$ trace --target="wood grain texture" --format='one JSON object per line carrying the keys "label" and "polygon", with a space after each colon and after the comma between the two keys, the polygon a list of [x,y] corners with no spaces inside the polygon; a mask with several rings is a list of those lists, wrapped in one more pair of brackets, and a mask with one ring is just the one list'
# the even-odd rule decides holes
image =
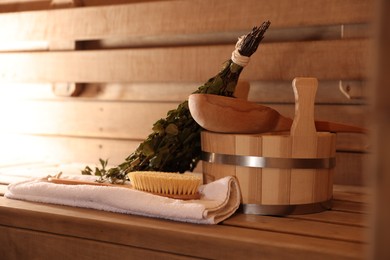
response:
{"label": "wood grain texture", "polygon": [[[0,249],[0,254],[6,259],[76,259],[90,259],[94,258],[99,259],[124,259],[128,258],[137,259],[143,258],[152,259],[194,259],[191,257],[184,256],[140,248],[115,244],[104,243],[97,241],[54,234],[43,232],[37,232],[29,230],[0,226],[0,241],[3,245]],[[24,244],[19,242],[24,240]]]}
{"label": "wood grain texture", "polygon": [[[168,111],[176,108],[179,103],[163,102],[90,102],[77,101],[69,102],[64,100],[62,101],[44,101],[40,102],[30,101],[26,101],[15,103],[11,101],[4,101],[1,105],[0,115],[3,121],[8,123],[2,126],[0,132],[26,133],[92,137],[116,138],[143,139],[150,133],[153,123],[161,118],[165,118]],[[324,120],[364,126],[362,119],[366,110],[360,106],[339,106],[325,105],[316,107],[316,117],[320,120]],[[275,109],[285,116],[293,116],[294,110],[294,105],[270,105]],[[93,113],[93,117],[89,116]],[[363,139],[363,137],[357,137]]]}
{"label": "wood grain texture", "polygon": [[[262,169],[262,173],[263,171],[262,180],[262,200],[260,204],[273,204],[286,205],[290,204],[291,186],[291,169],[266,168]],[[266,157],[287,158],[291,158],[292,152],[292,140],[287,136],[282,137],[278,136],[274,136],[270,135],[262,138],[263,142],[262,141],[263,148],[262,146],[263,156]]]}
{"label": "wood grain texture", "polygon": [[[371,6],[369,1],[360,0],[356,1],[350,0],[341,2],[336,0],[318,1],[301,0],[297,3],[287,3],[281,0],[269,2],[265,1],[247,0],[238,2],[233,0],[226,1],[220,0],[198,0],[194,1],[157,1],[116,6],[104,6],[42,11],[2,14],[0,18],[0,23],[4,25],[1,39],[16,40],[37,40],[68,39],[79,40],[96,39],[132,35],[136,37],[146,37],[150,35],[194,34],[198,33],[207,34],[229,31],[246,31],[256,25],[263,20],[271,20],[273,28],[284,27],[296,27],[333,24],[356,23],[363,23],[371,20],[370,13]],[[144,24],[151,25],[145,28]],[[306,9],[300,8],[305,5]]]}
{"label": "wood grain texture", "polygon": [[[95,162],[100,158],[110,158],[111,163],[119,163],[136,148],[140,141],[148,134],[153,123],[181,101],[199,85],[217,72],[222,62],[229,57],[237,37],[262,20],[271,19],[272,26],[264,42],[243,74],[242,79],[250,80],[252,86],[248,99],[269,104],[291,118],[294,112],[290,80],[297,76],[314,76],[321,79],[317,101],[316,118],[364,126],[363,118],[366,109],[364,100],[348,100],[341,96],[336,84],[340,79],[360,82],[368,77],[366,66],[369,55],[371,11],[372,7],[371,1],[357,0],[338,1],[334,0],[316,1],[300,0],[296,3],[287,3],[281,0],[269,2],[252,0],[236,1],[232,0],[158,1],[140,3],[136,0],[114,0],[109,2],[100,0],[83,0],[84,8],[19,12],[29,10],[47,9],[50,1],[7,0],[0,3],[1,40],[0,69],[0,94],[5,97],[6,102],[1,104],[0,115],[4,122],[1,128],[1,134],[12,132],[26,133],[26,143],[17,142],[25,148],[27,143],[34,144],[26,149],[12,149],[15,154],[29,154],[29,159],[42,159],[53,158],[68,162],[81,161]],[[364,154],[341,153],[334,180],[344,183],[363,184],[361,157],[365,158]],[[52,97],[51,85],[46,82],[88,82],[88,88],[81,98],[73,99]],[[366,151],[371,147],[366,137],[345,135],[338,139],[337,147],[345,151]],[[85,50],[73,51],[51,51],[49,42],[77,42]],[[27,82],[24,88],[15,87],[11,94],[9,82]],[[0,154],[7,154],[9,149],[0,148]],[[11,50],[20,51],[4,53]],[[37,50],[29,52],[20,50]]]}
{"label": "wood grain texture", "polygon": [[[237,167],[236,176],[238,180],[241,187],[246,187],[241,189],[241,194],[243,202],[247,204],[254,204],[261,203],[262,199],[262,184],[264,177],[262,173],[263,169],[246,167]],[[243,135],[236,135],[235,138],[235,150],[236,154],[250,156],[262,156],[262,140],[253,136]]]}
{"label": "wood grain texture", "polygon": [[[204,82],[157,82],[153,83],[149,82],[129,83],[107,83],[85,84],[85,90],[78,96],[78,100],[115,101],[164,101],[179,102],[185,99]],[[248,101],[257,102],[262,104],[279,103],[285,103],[290,104],[295,103],[290,81],[251,81],[248,96]],[[362,105],[366,103],[366,98],[363,94],[366,92],[367,87],[365,83],[361,81],[348,81],[350,91],[362,94],[359,99],[349,99],[339,90],[339,81],[320,81],[316,98],[316,104],[334,104],[357,105]],[[51,84],[38,83],[34,84],[24,83],[8,83],[5,85],[0,86],[0,96],[7,95],[7,99],[14,99],[51,100],[61,98],[54,95]]]}
{"label": "wood grain texture", "polygon": [[296,219],[308,220],[316,222],[338,224],[346,226],[368,227],[370,226],[368,221],[370,217],[366,214],[358,214],[349,212],[337,211],[324,211],[324,212],[313,214],[300,215],[295,216],[291,216],[291,218]]}
{"label": "wood grain texture", "polygon": [[[231,219],[232,223],[211,226],[199,225],[194,225],[163,220],[111,213],[100,211],[11,200],[0,198],[0,224],[9,227],[2,234],[7,234],[16,241],[23,238],[16,235],[23,233],[18,230],[24,228],[24,232],[40,234],[48,232],[62,237],[61,242],[70,240],[77,241],[87,241],[92,240],[97,243],[104,243],[108,248],[112,244],[133,248],[151,249],[155,252],[168,252],[175,254],[205,258],[245,257],[247,259],[258,259],[259,255],[272,259],[278,259],[285,257],[292,259],[302,259],[302,257],[316,257],[316,259],[326,259],[330,257],[337,259],[360,259],[367,249],[367,245],[361,243],[364,239],[364,228],[355,226],[348,230],[348,225],[340,228],[346,232],[343,234],[336,231],[340,224],[324,223],[320,222],[315,228],[316,219],[301,221],[297,219],[237,215]],[[313,229],[302,230],[302,225],[313,226]],[[71,242],[69,249],[78,247]],[[14,214],[18,214],[19,218],[15,218]],[[323,232],[324,228],[329,230]]]}
{"label": "wood grain texture", "polygon": [[[218,72],[218,69],[225,60],[229,58],[234,47],[230,45],[217,45],[215,46],[177,47],[141,49],[90,51],[6,53],[0,54],[0,60],[8,66],[0,66],[0,81],[40,83],[49,82],[114,82],[118,83],[129,82],[165,82],[204,81]],[[369,55],[368,48],[369,40],[357,40],[320,41],[306,42],[280,43],[263,44],[259,49],[257,55],[254,55],[249,66],[244,71],[241,78],[248,81],[259,80],[292,80],[296,75],[317,77],[319,79],[363,79],[367,77],[366,64]],[[168,59],[170,66],[165,66]]]}
{"label": "wood grain texture", "polygon": [[277,218],[269,216],[248,215],[240,214],[226,220],[223,224],[233,226],[248,228],[253,228],[278,232],[282,230],[289,233],[307,236],[319,237],[334,240],[348,241],[362,243],[367,243],[368,239],[365,235],[368,229],[360,227],[353,227],[341,224],[327,223],[300,219],[292,217],[284,218]]}
{"label": "wood grain texture", "polygon": [[[316,131],[314,120],[314,102],[318,85],[318,82],[316,78],[295,78],[292,83],[295,97],[295,114],[293,123],[290,132],[292,140],[291,149],[291,158],[317,158],[317,154],[323,150],[327,146],[319,147],[318,145],[319,137]],[[312,202],[318,202],[316,185],[317,169],[291,169],[290,204],[306,204]],[[328,187],[328,177],[323,185]],[[325,172],[326,176],[328,176],[328,172]],[[329,147],[332,143],[328,143]]]}
{"label": "wood grain texture", "polygon": [[[236,139],[234,135],[223,135],[213,134],[209,132],[201,132],[201,141],[202,151],[221,154],[235,154],[236,148]],[[227,176],[236,176],[237,168],[231,165],[219,164],[216,163],[202,162],[202,167],[203,179],[204,183],[209,183],[211,182]]]}
{"label": "wood grain texture", "polygon": [[370,93],[372,97],[373,105],[371,106],[372,118],[370,122],[372,125],[372,139],[374,144],[373,157],[367,165],[366,169],[369,174],[366,175],[372,183],[372,187],[375,195],[372,202],[374,206],[373,208],[374,214],[372,220],[375,224],[371,234],[375,240],[375,244],[371,252],[370,257],[380,259],[386,259],[390,257],[390,248],[387,242],[390,238],[390,226],[388,220],[390,216],[389,200],[390,194],[390,162],[389,158],[390,148],[390,139],[385,137],[390,129],[390,105],[389,100],[390,92],[388,88],[390,81],[389,71],[390,65],[390,49],[389,51],[390,37],[389,22],[390,2],[381,0],[376,2],[377,3],[375,28],[377,40],[374,46],[375,50],[375,54],[373,62],[374,69],[373,74],[374,79]]}

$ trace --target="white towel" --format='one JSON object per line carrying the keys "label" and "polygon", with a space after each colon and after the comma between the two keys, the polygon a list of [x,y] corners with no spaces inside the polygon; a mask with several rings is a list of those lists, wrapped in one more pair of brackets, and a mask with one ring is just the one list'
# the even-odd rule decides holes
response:
{"label": "white towel", "polygon": [[[78,207],[89,208],[114,212],[160,218],[168,219],[178,221],[202,224],[216,224],[224,220],[232,215],[236,211],[240,204],[240,192],[237,180],[233,177],[226,177],[208,184],[203,185],[198,189],[201,194],[201,199],[187,201],[167,198],[132,189],[121,187],[86,185],[76,185],[54,184],[42,178],[19,182],[10,184],[5,194],[6,198],[38,202],[58,204]],[[76,177],[72,175],[71,179],[91,180],[90,177],[81,175]]]}

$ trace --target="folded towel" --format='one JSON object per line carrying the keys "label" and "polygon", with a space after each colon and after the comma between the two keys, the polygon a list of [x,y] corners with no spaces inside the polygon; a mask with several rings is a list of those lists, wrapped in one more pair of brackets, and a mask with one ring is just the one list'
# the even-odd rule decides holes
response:
{"label": "folded towel", "polygon": [[[74,185],[56,184],[49,182],[44,178],[30,180],[10,184],[5,194],[6,198],[65,205],[102,210],[121,213],[138,215],[168,219],[178,221],[202,224],[216,224],[224,220],[230,216],[236,211],[240,204],[240,192],[237,180],[233,177],[226,177],[208,184],[203,185],[198,189],[201,194],[201,199],[185,201],[163,197],[140,191],[122,187],[114,186]],[[90,181],[92,176],[73,176],[68,178]]]}

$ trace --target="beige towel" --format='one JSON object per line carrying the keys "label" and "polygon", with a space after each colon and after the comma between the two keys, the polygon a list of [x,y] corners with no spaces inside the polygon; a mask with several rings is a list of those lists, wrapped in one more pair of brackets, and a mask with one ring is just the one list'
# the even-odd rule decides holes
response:
{"label": "beige towel", "polygon": [[[237,180],[233,177],[225,177],[209,184],[203,185],[198,189],[201,194],[201,199],[185,201],[163,197],[127,188],[107,186],[54,184],[49,182],[44,178],[30,180],[10,184],[4,196],[8,198],[38,202],[58,204],[78,207],[89,208],[127,214],[132,214],[201,224],[216,224],[224,220],[233,214],[238,208],[240,204],[240,192]],[[84,176],[83,175],[70,177],[85,180],[91,180],[91,176]]]}

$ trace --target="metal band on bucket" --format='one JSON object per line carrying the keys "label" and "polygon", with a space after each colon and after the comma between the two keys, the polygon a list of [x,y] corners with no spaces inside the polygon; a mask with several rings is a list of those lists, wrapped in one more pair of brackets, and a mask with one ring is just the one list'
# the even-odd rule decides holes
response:
{"label": "metal band on bucket", "polygon": [[330,199],[325,201],[313,203],[306,204],[290,205],[270,205],[248,204],[242,204],[241,209],[244,214],[269,215],[281,216],[298,214],[307,214],[316,213],[331,209],[332,205],[332,199]]}
{"label": "metal band on bucket", "polygon": [[336,163],[335,157],[325,158],[279,158],[271,157],[249,156],[239,155],[221,154],[209,152],[202,151],[201,159],[206,162],[232,165],[249,167],[262,168],[282,168],[286,169],[290,168],[301,169],[325,169],[334,168]]}

